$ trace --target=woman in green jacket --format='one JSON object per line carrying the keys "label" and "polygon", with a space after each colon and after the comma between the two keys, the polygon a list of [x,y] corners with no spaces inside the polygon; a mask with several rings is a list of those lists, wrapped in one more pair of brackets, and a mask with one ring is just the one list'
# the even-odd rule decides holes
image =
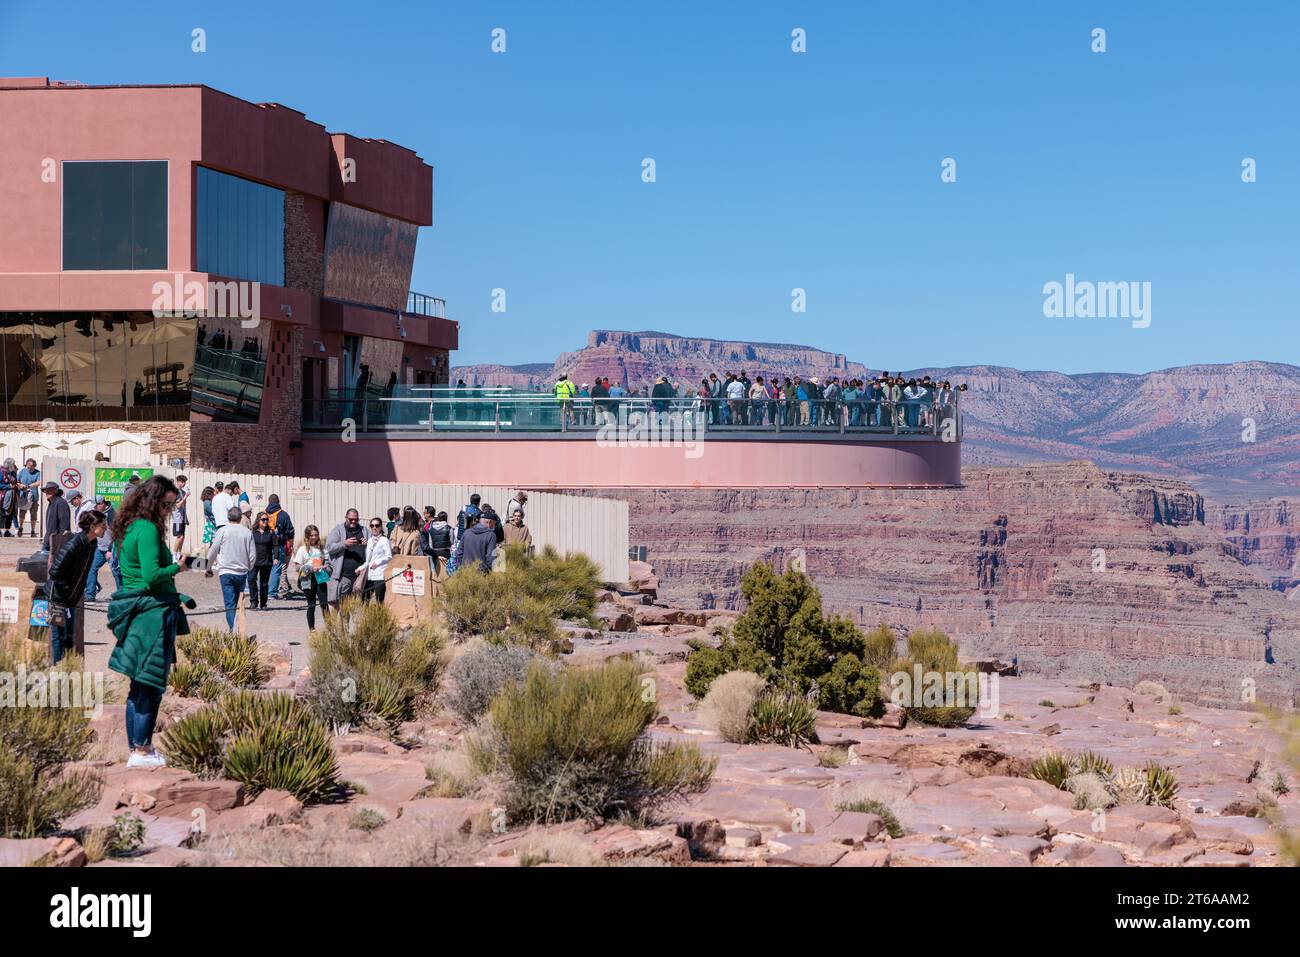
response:
{"label": "woman in green jacket", "polygon": [[108,609],[108,623],[118,641],[109,661],[109,668],[130,678],[125,719],[130,754],[127,767],[162,767],[166,760],[152,747],[152,737],[169,670],[175,659],[175,635],[188,633],[188,623],[181,605],[193,609],[195,601],[177,592],[173,579],[183,568],[173,561],[167,537],[168,523],[179,491],[171,479],[156,474],[125,496],[112,527],[123,585],[112,598]]}

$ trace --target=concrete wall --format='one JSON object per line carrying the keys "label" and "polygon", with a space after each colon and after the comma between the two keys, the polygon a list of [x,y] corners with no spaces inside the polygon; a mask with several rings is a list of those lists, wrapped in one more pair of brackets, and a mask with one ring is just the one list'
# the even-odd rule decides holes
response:
{"label": "concrete wall", "polygon": [[363,477],[375,481],[409,481],[416,478],[443,483],[511,484],[528,489],[567,488],[778,488],[801,487],[943,487],[960,485],[961,445],[929,439],[875,440],[716,438],[706,435],[696,448],[664,446],[626,447],[599,444],[594,438],[528,437],[517,434],[389,440],[359,436],[355,442],[305,436],[297,457],[297,469],[307,475]]}

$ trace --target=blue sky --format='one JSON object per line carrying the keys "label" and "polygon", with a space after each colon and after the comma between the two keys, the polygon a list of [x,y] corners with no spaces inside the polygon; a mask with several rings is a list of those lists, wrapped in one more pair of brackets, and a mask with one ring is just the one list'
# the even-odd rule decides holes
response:
{"label": "blue sky", "polygon": [[[42,75],[91,83],[205,83],[253,101],[281,101],[333,130],[389,139],[414,149],[435,168],[435,225],[421,232],[412,288],[444,297],[462,332],[456,363],[545,361],[583,344],[589,328],[646,329],[710,337],[805,343],[884,368],[987,363],[1066,371],[1143,371],[1190,363],[1261,359],[1300,363],[1300,4],[1289,2],[1002,3],[732,2],[563,2],[59,3],[0,0],[0,75]],[[1044,319],[1042,286],[1068,273],[1082,280],[1151,282],[1151,325],[1137,330],[1125,319]],[[208,53],[190,52],[192,28],[207,30]],[[791,29],[807,30],[807,53],[791,52]],[[1258,182],[1241,182],[1242,158],[1257,160]],[[944,157],[957,160],[957,182],[939,181]],[[1093,28],[1106,29],[1107,52],[1090,52]],[[794,287],[807,290],[807,312],[791,313]],[[492,289],[506,289],[506,313],[491,311]],[[489,49],[495,27],[506,29],[506,53]],[[657,182],[641,180],[642,158],[655,159]]]}

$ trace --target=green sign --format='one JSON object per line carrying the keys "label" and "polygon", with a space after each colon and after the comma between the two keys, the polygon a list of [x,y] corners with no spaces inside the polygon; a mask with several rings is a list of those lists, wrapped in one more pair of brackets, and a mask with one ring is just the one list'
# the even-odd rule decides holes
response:
{"label": "green sign", "polygon": [[133,475],[138,476],[142,481],[154,475],[153,468],[133,467],[100,467],[96,466],[94,485],[96,499],[106,497],[115,507],[120,506],[123,492]]}

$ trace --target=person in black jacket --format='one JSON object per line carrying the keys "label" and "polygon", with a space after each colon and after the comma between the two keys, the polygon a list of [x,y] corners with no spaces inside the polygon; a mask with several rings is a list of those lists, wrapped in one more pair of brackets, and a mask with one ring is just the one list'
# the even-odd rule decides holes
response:
{"label": "person in black jacket", "polygon": [[46,551],[51,551],[51,543],[55,535],[72,531],[71,516],[71,510],[64,496],[63,490],[54,482],[47,482],[43,488],[48,503],[45,517],[43,545]]}
{"label": "person in black jacket", "polygon": [[98,538],[105,533],[108,524],[106,516],[96,509],[83,513],[79,521],[80,530],[65,542],[52,561],[46,585],[47,598],[63,608],[63,624],[50,624],[51,664],[56,664],[74,647],[75,617],[82,600],[91,564],[98,549]]}
{"label": "person in black jacket", "polygon": [[254,566],[249,576],[250,609],[267,610],[268,591],[278,538],[277,533],[270,527],[270,519],[266,512],[259,512],[254,523],[252,532],[255,554]]}

